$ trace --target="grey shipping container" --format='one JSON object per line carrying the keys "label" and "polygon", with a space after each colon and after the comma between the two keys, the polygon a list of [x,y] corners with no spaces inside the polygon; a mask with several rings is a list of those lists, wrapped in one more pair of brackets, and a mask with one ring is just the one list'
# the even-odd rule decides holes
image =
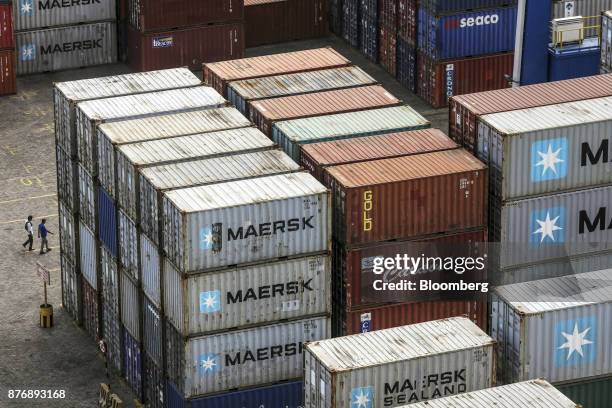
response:
{"label": "grey shipping container", "polygon": [[97,131],[97,147],[98,175],[101,184],[112,197],[116,198],[116,148],[121,145],[127,144],[210,132],[251,126],[250,122],[234,108],[226,107],[217,109],[208,109],[189,112],[170,114],[101,124]]}
{"label": "grey shipping container", "polygon": [[331,228],[330,223],[330,201],[327,189],[308,173],[293,173],[177,190],[166,192],[163,199],[164,251],[171,262],[182,272],[188,272],[296,255],[326,251],[330,249]]}
{"label": "grey shipping container", "polygon": [[600,66],[602,74],[612,72],[612,9],[611,11],[602,12],[601,23],[601,43]]}
{"label": "grey shipping container", "polygon": [[14,27],[15,31],[31,30],[41,28],[79,24],[98,21],[110,20],[114,20],[116,15],[116,0],[74,0],[70,1],[64,0],[21,0],[13,2]]}
{"label": "grey shipping container", "polygon": [[119,259],[123,272],[131,276],[134,281],[138,282],[140,278],[139,275],[139,257],[138,236],[138,232],[136,224],[123,210],[118,210],[119,242]]}
{"label": "grey shipping container", "polygon": [[116,371],[121,372],[122,362],[122,340],[120,306],[118,269],[117,264],[112,255],[104,246],[100,246],[100,262],[102,281],[102,317],[103,337],[106,344],[106,356],[110,364]]}
{"label": "grey shipping container", "polygon": [[134,339],[138,342],[140,342],[142,338],[141,333],[141,295],[138,287],[130,278],[130,277],[121,271],[120,274],[120,279],[121,315],[121,320],[125,328]]}
{"label": "grey shipping container", "polygon": [[77,156],[76,135],[76,122],[75,115],[77,103],[89,100],[132,94],[144,93],[169,89],[197,86],[202,82],[186,68],[171,69],[104,77],[56,83],[54,87],[54,109],[56,144],[62,147],[69,157],[73,158]]}
{"label": "grey shipping container", "polygon": [[255,127],[249,127],[208,133],[123,145],[116,148],[117,176],[117,195],[119,206],[132,218],[139,223],[139,170],[146,167],[206,158],[219,157],[244,152],[252,152],[270,149],[274,146],[273,142]]}
{"label": "grey shipping container", "polygon": [[478,155],[490,168],[490,194],[505,200],[513,199],[612,183],[612,173],[608,165],[609,136],[612,132],[612,97],[608,97],[486,115],[480,117],[478,135]]}
{"label": "grey shipping container", "polygon": [[79,217],[94,233],[97,229],[96,218],[96,193],[93,176],[79,163],[77,166],[78,179]]}
{"label": "grey shipping container", "polygon": [[350,66],[324,70],[289,74],[230,82],[228,86],[227,99],[240,110],[245,116],[249,117],[250,103],[257,100],[337,89],[378,84],[377,81],[360,68],[355,66]]}
{"label": "grey shipping container", "polygon": [[320,315],[329,315],[331,311],[331,268],[329,256],[313,256],[262,264],[247,267],[226,269],[217,272],[183,275],[166,260],[164,267],[164,303],[167,319],[182,335],[187,336],[228,329]]}
{"label": "grey shipping container", "polygon": [[98,287],[98,245],[94,233],[81,221],[79,222],[80,230],[80,270],[84,278],[91,287],[96,291]]}
{"label": "grey shipping container", "polygon": [[77,263],[80,253],[78,250],[78,227],[75,223],[79,219],[75,219],[75,215],[73,213],[61,200],[59,203],[59,229],[60,247],[63,255],[73,263]]}
{"label": "grey shipping container", "polygon": [[158,247],[144,234],[140,234],[140,251],[142,282],[142,288],[144,293],[152,304],[158,308],[162,309],[161,278],[162,274],[161,255]]}
{"label": "grey shipping container", "polygon": [[57,192],[59,200],[64,203],[74,212],[78,212],[78,174],[76,168],[77,162],[70,157],[61,146],[57,145],[56,148],[56,158],[57,164],[56,168],[57,174]]}
{"label": "grey shipping container", "polygon": [[569,257],[612,250],[612,231],[610,224],[612,209],[608,209],[612,202],[612,186],[565,193],[556,194],[506,203],[502,205],[492,200],[491,206],[495,208],[493,220],[489,227],[490,242],[500,242],[500,253],[499,268],[503,269]]}
{"label": "grey shipping container", "polygon": [[63,70],[98,65],[113,63],[117,61],[117,49],[116,24],[112,22],[102,22],[91,24],[77,25],[30,31],[15,32],[16,47],[18,52],[17,63],[17,74],[20,75]]}
{"label": "grey shipping container", "polygon": [[304,386],[305,388],[305,408],[352,407],[368,401],[371,407],[393,407],[488,388],[495,384],[495,355],[493,339],[467,318],[458,317],[319,341],[308,344],[305,348]]}
{"label": "grey shipping container", "polygon": [[191,338],[183,338],[169,326],[166,332],[168,378],[182,391],[184,398],[220,392],[233,389],[266,384],[287,380],[301,378],[303,374],[303,351],[304,343],[323,339],[330,337],[330,322],[328,318],[323,317],[287,322],[207,336]]}
{"label": "grey shipping container", "polygon": [[537,378],[545,378],[552,383],[571,382],[612,373],[612,351],[609,340],[612,336],[612,269],[497,287],[491,297],[491,335],[498,341],[498,378],[507,383]]}
{"label": "grey shipping container", "polygon": [[300,152],[299,145],[304,144],[379,134],[420,129],[429,127],[431,123],[409,106],[402,106],[347,113],[284,121],[275,123],[272,132],[272,138],[289,156],[298,162]]}
{"label": "grey shipping container", "polygon": [[270,150],[266,151],[241,154],[223,157],[157,166],[141,169],[139,175],[140,201],[140,225],[142,232],[152,239],[155,244],[160,245],[164,238],[160,235],[160,229],[162,194],[167,191],[176,189],[258,177],[274,174],[290,173],[300,170],[300,166],[280,150]]}
{"label": "grey shipping container", "polygon": [[77,106],[76,115],[78,159],[92,175],[97,176],[97,126],[103,123],[158,115],[164,113],[193,111],[208,108],[216,108],[225,105],[226,101],[213,89],[208,87],[199,86],[189,88],[169,90],[144,94],[132,95],[81,102]]}
{"label": "grey shipping container", "polygon": [[163,341],[163,317],[160,310],[153,305],[146,296],[143,296],[143,342],[144,350],[159,368],[163,366],[163,352],[164,348]]}
{"label": "grey shipping container", "polygon": [[63,254],[61,254],[60,259],[62,286],[62,305],[66,310],[74,321],[79,325],[82,324],[82,303],[81,280],[81,276],[77,270],[76,264],[72,262]]}

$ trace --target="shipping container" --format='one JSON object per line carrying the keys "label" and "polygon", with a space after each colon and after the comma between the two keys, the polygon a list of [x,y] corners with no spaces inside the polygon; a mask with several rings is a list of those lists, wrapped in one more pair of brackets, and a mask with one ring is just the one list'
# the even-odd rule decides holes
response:
{"label": "shipping container", "polygon": [[581,381],[589,377],[610,375],[612,371],[612,352],[609,346],[612,329],[609,323],[612,318],[612,269],[598,271],[497,287],[491,296],[491,336],[497,340],[498,378],[506,383],[544,377],[552,383]]}
{"label": "shipping container", "polygon": [[123,210],[118,210],[119,246],[119,259],[123,272],[130,276],[135,282],[139,282],[140,278],[139,271],[139,253],[138,230],[135,222],[127,216]]}
{"label": "shipping container", "polygon": [[413,131],[393,133],[316,143],[306,144],[301,147],[300,164],[319,180],[323,182],[323,175],[326,168],[334,166],[386,158],[391,158],[436,151],[455,149],[459,146],[454,142],[439,129],[426,129]]}
{"label": "shipping container", "polygon": [[81,274],[77,270],[77,266],[72,262],[63,254],[60,254],[60,260],[62,285],[62,306],[68,313],[73,320],[79,325],[81,325],[83,321],[82,311],[83,306]]}
{"label": "shipping container", "polygon": [[73,158],[77,156],[76,133],[76,122],[75,115],[77,103],[89,100],[172,89],[196,86],[202,82],[186,68],[178,68],[176,69],[130,74],[56,83],[54,87],[54,107],[56,144],[62,147],[69,157]]}
{"label": "shipping container", "polygon": [[357,405],[366,400],[372,407],[387,406],[392,407],[488,388],[495,384],[494,341],[468,319],[459,317],[429,322],[309,343],[305,348],[304,354],[305,408],[344,407]]}
{"label": "shipping container", "polygon": [[411,92],[416,93],[416,81],[418,76],[417,69],[417,55],[416,48],[411,44],[401,38],[397,38],[397,45],[396,55],[397,59],[396,79]]}
{"label": "shipping container", "polygon": [[144,401],[147,407],[152,408],[166,408],[165,384],[165,380],[162,367],[156,365],[146,352],[143,353],[144,367],[143,379],[144,381]]}
{"label": "shipping container", "polygon": [[117,184],[116,188],[119,206],[137,223],[139,222],[139,204],[140,200],[139,171],[144,168],[160,165],[184,162],[201,159],[228,156],[233,154],[262,151],[274,148],[274,143],[256,128],[252,127],[243,128],[158,140],[122,145],[116,148]]}
{"label": "shipping container", "polygon": [[15,51],[11,49],[6,50],[0,50],[0,95],[8,95],[17,93],[16,84]]}
{"label": "shipping container", "polygon": [[247,48],[265,45],[327,36],[327,2],[323,0],[245,0],[244,4],[245,22],[245,39]]}
{"label": "shipping container", "polygon": [[90,285],[93,290],[98,290],[98,253],[99,247],[94,233],[81,221],[79,223],[80,231],[79,235],[80,239],[79,245],[80,249],[80,271],[82,274],[85,281]]}
{"label": "shipping container", "polygon": [[169,260],[182,272],[188,272],[296,255],[328,251],[331,235],[330,226],[329,195],[327,189],[307,173],[293,173],[171,191],[166,193],[163,200],[164,242],[164,251]]}
{"label": "shipping container", "polygon": [[359,11],[359,49],[366,58],[375,63],[378,62],[379,47],[378,18],[379,0],[360,0],[359,3],[360,10]]}
{"label": "shipping container", "polygon": [[601,41],[600,48],[601,46],[600,64],[601,72],[612,72],[612,11],[607,11],[602,13],[601,22]]}
{"label": "shipping container", "polygon": [[113,63],[117,61],[117,51],[116,24],[112,22],[101,22],[92,24],[76,25],[39,30],[15,32],[16,49],[18,53],[17,64],[17,74],[19,75],[57,71]]}
{"label": "shipping container", "polygon": [[251,386],[264,385],[284,380],[298,380],[303,376],[303,353],[304,343],[329,338],[329,318],[321,317],[291,322],[286,322],[200,337],[183,338],[171,325],[167,325],[167,338],[166,342],[168,378],[178,389],[184,398],[246,388]]}
{"label": "shipping container", "polygon": [[230,21],[242,21],[244,16],[243,3],[226,0],[215,0],[204,2],[192,2],[188,3],[178,0],[159,0],[151,1],[127,0],[130,25],[141,32],[159,31],[212,23],[222,23]]}
{"label": "shipping container", "polygon": [[102,319],[103,337],[106,347],[106,356],[110,366],[120,373],[122,368],[122,335],[121,331],[122,327],[121,323],[118,270],[117,263],[112,254],[105,247],[100,247],[102,294]]}
{"label": "shipping container", "polygon": [[513,67],[514,55],[510,53],[463,59],[437,62],[418,50],[417,55],[417,94],[435,108],[446,107],[450,98],[455,95],[500,89],[509,87],[507,77],[511,77]]}
{"label": "shipping container", "polygon": [[0,49],[14,48],[15,44],[14,39],[13,20],[11,2],[5,3],[0,3]]}
{"label": "shipping container", "polygon": [[109,20],[115,20],[116,16],[116,0],[71,1],[45,0],[18,0],[13,2],[15,31],[25,31],[58,26],[67,26]]}
{"label": "shipping container", "polygon": [[121,320],[124,326],[125,331],[129,333],[128,336],[132,338],[134,342],[141,343],[142,336],[141,335],[141,295],[138,286],[132,281],[128,275],[121,271],[120,276],[121,281],[120,284],[121,289],[120,293],[121,299]]}
{"label": "shipping container", "polygon": [[398,43],[401,40],[415,48],[417,41],[417,17],[418,11],[417,4],[417,0],[398,0],[397,7],[397,25]]}
{"label": "shipping container", "polygon": [[163,113],[175,113],[217,108],[225,105],[226,101],[212,88],[200,86],[188,88],[102,99],[86,101],[78,104],[76,112],[78,159],[92,175],[96,176],[98,168],[97,163],[97,126],[103,123],[154,116]]}
{"label": "shipping container", "polygon": [[272,135],[273,140],[291,157],[297,162],[300,157],[300,146],[305,144],[396,132],[415,130],[429,127],[431,123],[408,105],[403,106],[369,110],[285,121],[275,124]]}
{"label": "shipping container", "polygon": [[78,181],[79,190],[78,195],[79,209],[78,213],[81,221],[83,221],[87,227],[93,231],[96,231],[97,226],[96,190],[95,183],[93,178],[89,172],[80,163],[77,165]]}
{"label": "shipping container", "polygon": [[564,44],[558,48],[549,47],[548,52],[548,81],[556,81],[596,75],[600,73],[600,60],[601,56],[600,41],[599,37],[585,38],[581,43]]}
{"label": "shipping container", "polygon": [[164,347],[163,336],[163,319],[162,312],[150,302],[146,296],[143,296],[143,347],[144,354],[148,355],[152,362],[158,367],[162,367],[164,363],[163,358],[163,351]]}
{"label": "shipping container", "polygon": [[245,116],[249,115],[251,103],[258,100],[318,92],[335,89],[349,88],[377,84],[376,80],[358,67],[351,66],[339,68],[289,74],[259,78],[230,82],[227,91],[227,99],[241,111]]}
{"label": "shipping container", "polygon": [[74,212],[78,212],[78,181],[77,162],[71,159],[68,153],[60,146],[56,144],[57,178],[57,188],[59,201],[66,205],[68,209]]}
{"label": "shipping container", "polygon": [[143,234],[140,234],[140,255],[142,282],[142,288],[144,293],[148,298],[150,302],[158,308],[162,309],[162,291],[161,287],[162,283],[162,255],[159,249],[148,237]]}
{"label": "shipping container", "polygon": [[500,200],[513,200],[523,197],[540,195],[612,183],[612,174],[607,164],[608,144],[609,136],[612,132],[612,97],[498,113],[481,116],[479,122],[478,157],[489,165],[490,183],[489,192]]}
{"label": "shipping container", "polygon": [[75,264],[77,264],[80,257],[80,251],[78,246],[79,240],[78,236],[79,228],[77,223],[78,219],[75,215],[61,200],[58,204],[59,216],[59,229],[60,247],[63,255],[70,261]]}
{"label": "shipping container", "polygon": [[203,81],[223,95],[226,95],[227,84],[232,81],[299,72],[312,71],[322,69],[346,66],[350,65],[350,61],[331,48],[323,48],[268,55],[221,62],[204,64],[203,69]]}
{"label": "shipping container", "polygon": [[327,174],[334,199],[333,209],[334,237],[342,244],[349,246],[396,239],[416,238],[427,235],[452,233],[471,228],[485,227],[487,222],[487,168],[465,150],[458,149],[431,153],[343,165],[327,169]]}
{"label": "shipping container", "polygon": [[343,0],[328,0],[329,20],[329,25],[330,31],[339,37],[342,36],[343,10]]}
{"label": "shipping container", "polygon": [[584,408],[609,408],[612,404],[612,376],[601,378],[586,379],[580,382],[574,383],[557,385],[558,389],[569,398]]}
{"label": "shipping container", "polygon": [[361,18],[360,16],[361,0],[342,0],[342,13],[343,17],[342,26],[342,38],[352,47],[357,49],[360,45],[360,40]]}
{"label": "shipping container", "polygon": [[85,279],[81,279],[82,286],[83,306],[83,326],[88,336],[95,341],[99,340],[101,336],[99,324],[99,305],[98,292],[88,284]]}
{"label": "shipping container", "polygon": [[432,401],[422,402],[410,405],[413,408],[454,408],[464,406],[468,406],[471,408],[488,408],[492,407],[501,408],[581,408],[581,406],[569,399],[547,381],[540,379],[529,381],[492,388],[443,398]]}
{"label": "shipping container", "polygon": [[584,23],[585,28],[582,33],[586,37],[597,37],[600,33],[597,26],[600,22],[598,17],[604,11],[612,9],[612,0],[553,0],[551,18],[554,19],[568,17],[581,16],[585,18]]}
{"label": "shipping container", "polygon": [[449,123],[449,131],[452,138],[472,151],[477,148],[478,122],[483,115],[564,103],[589,99],[612,96],[612,74],[582,78],[502,89],[463,95],[453,96],[450,100]]}
{"label": "shipping container", "polygon": [[105,246],[116,261],[118,253],[117,236],[117,207],[115,202],[102,187],[98,187],[98,197],[99,237],[101,244]]}
{"label": "shipping container", "polygon": [[143,400],[143,380],[142,375],[143,371],[141,343],[131,336],[128,330],[124,329],[123,332],[124,337],[123,338],[124,349],[123,353],[124,357],[123,364],[123,371],[125,379],[138,400]]}
{"label": "shipping container", "polygon": [[167,191],[177,189],[237,180],[255,178],[269,175],[296,172],[302,168],[281,150],[268,150],[266,151],[234,155],[223,157],[150,167],[142,169],[139,173],[140,199],[140,227],[143,233],[156,244],[162,246],[164,235],[160,236],[162,215],[162,194]]}
{"label": "shipping container", "polygon": [[397,33],[395,27],[391,28],[381,26],[379,29],[379,60],[380,64],[391,76],[396,77],[397,73]]}
{"label": "shipping container", "polygon": [[518,0],[420,0],[421,5],[434,14],[441,14],[469,10],[485,9],[510,5],[516,5]]}
{"label": "shipping container", "polygon": [[[173,68],[179,66],[186,66],[193,70],[199,69],[203,63],[242,58],[244,54],[244,28],[241,22],[210,25],[202,25],[171,30],[142,33],[132,27],[128,27],[128,58],[130,67],[136,71],[145,71],[155,69]],[[206,41],[201,40],[206,37]]]}
{"label": "shipping container", "polygon": [[98,175],[101,185],[109,192],[112,197],[116,197],[115,179],[116,175],[116,147],[124,144],[156,140],[169,138],[251,126],[250,122],[239,112],[235,108],[226,107],[215,109],[207,109],[189,112],[170,114],[101,124],[97,130],[98,147],[96,152],[98,165]]}
{"label": "shipping container", "polygon": [[168,321],[184,336],[220,331],[242,327],[319,315],[329,315],[331,311],[331,271],[330,258],[326,256],[312,256],[298,259],[286,260],[246,267],[234,267],[215,272],[183,275],[166,260],[164,266],[164,308]]}

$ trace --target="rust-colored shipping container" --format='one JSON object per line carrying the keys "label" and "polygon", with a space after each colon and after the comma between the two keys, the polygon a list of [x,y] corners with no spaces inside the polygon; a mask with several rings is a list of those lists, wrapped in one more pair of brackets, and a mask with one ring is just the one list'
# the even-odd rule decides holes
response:
{"label": "rust-colored shipping container", "polygon": [[327,167],[379,159],[390,158],[443,150],[455,149],[459,146],[439,129],[425,129],[419,130],[362,137],[301,145],[300,164],[319,180],[323,181],[324,172]]}
{"label": "rust-colored shipping container", "polygon": [[395,30],[381,25],[379,28],[379,60],[380,64],[388,73],[394,77],[396,76],[397,68],[396,70],[397,62],[397,36]]}
{"label": "rust-colored shipping container", "polygon": [[0,49],[10,48],[14,48],[15,45],[14,42],[13,23],[12,18],[12,6],[11,2],[5,3],[0,2]]}
{"label": "rust-colored shipping container", "polygon": [[270,44],[321,37],[327,35],[327,15],[326,0],[244,0],[245,12],[245,37],[246,47],[253,47],[261,45]]}
{"label": "rust-colored shipping container", "polygon": [[388,240],[416,238],[433,234],[443,234],[486,226],[487,192],[487,169],[485,165],[463,149],[445,151],[329,167],[326,172],[333,195],[333,230],[335,239],[347,246],[360,245]]}
{"label": "rust-colored shipping container", "polygon": [[0,50],[0,95],[7,95],[16,93],[16,80],[15,57],[15,51],[11,50]]}
{"label": "rust-colored shipping container", "polygon": [[488,56],[438,62],[419,51],[417,57],[417,69],[418,73],[417,84],[417,94],[435,108],[446,107],[451,96],[464,94],[506,88],[510,87],[506,76],[512,75],[514,57],[512,53],[507,53]]}
{"label": "rust-colored shipping container", "polygon": [[588,99],[612,96],[612,74],[606,74],[566,80],[485,92],[456,96],[450,99],[449,122],[449,131],[452,138],[470,150],[475,152],[478,130],[477,120],[482,115],[570,102]]}
{"label": "rust-colored shipping container", "polygon": [[149,71],[187,66],[193,70],[198,69],[202,63],[240,58],[244,55],[244,41],[243,24],[239,22],[225,24],[194,27],[164,32],[148,33],[141,33],[132,27],[128,28],[128,55],[130,67],[136,71]]}
{"label": "rust-colored shipping container", "polygon": [[351,65],[350,61],[330,47],[262,56],[222,62],[203,64],[203,79],[204,83],[215,88],[222,96],[227,97],[226,87],[228,82],[239,80],[291,73],[310,71]]}
{"label": "rust-colored shipping container", "polygon": [[255,101],[251,103],[250,120],[264,133],[271,137],[273,123],[279,121],[363,110],[399,105],[401,101],[392,95],[380,85],[369,86],[328,91]]}
{"label": "rust-colored shipping container", "polygon": [[141,32],[169,30],[180,28],[214,23],[241,22],[244,17],[244,5],[242,1],[222,0],[191,1],[177,0],[129,0],[129,6],[130,24]]}
{"label": "rust-colored shipping container", "polygon": [[398,37],[412,45],[416,45],[417,39],[417,0],[398,0],[397,23]]}
{"label": "rust-colored shipping container", "polygon": [[96,341],[101,338],[100,325],[99,300],[98,293],[85,279],[81,279],[83,287],[82,294],[83,292],[83,325],[89,337]]}

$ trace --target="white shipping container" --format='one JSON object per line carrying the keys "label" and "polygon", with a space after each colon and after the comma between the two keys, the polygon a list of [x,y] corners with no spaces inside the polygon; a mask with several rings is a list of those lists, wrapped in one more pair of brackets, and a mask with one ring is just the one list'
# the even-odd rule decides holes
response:
{"label": "white shipping container", "polygon": [[612,349],[610,345],[612,333],[612,269],[497,287],[491,297],[491,335],[498,341],[498,377],[505,383],[541,378],[545,378],[552,383],[570,382],[596,376],[612,374]]}
{"label": "white shipping container", "polygon": [[208,108],[217,108],[226,105],[226,100],[211,87],[198,86],[189,88],[171,90],[87,101],[79,103],[76,110],[77,144],[79,160],[93,176],[97,176],[97,126],[103,123],[153,116],[164,113],[193,111]]}
{"label": "white shipping container", "polygon": [[63,255],[67,257],[71,262],[76,263],[80,254],[78,251],[78,234],[78,226],[75,225],[75,217],[73,213],[61,200],[59,203],[59,229],[60,247]]}
{"label": "white shipping container", "polygon": [[147,237],[143,234],[140,234],[140,250],[142,281],[142,287],[145,294],[149,299],[157,308],[161,309],[162,305],[161,284],[161,259],[158,247]]}
{"label": "white shipping container", "polygon": [[97,273],[98,267],[98,257],[97,255],[98,247],[95,235],[81,220],[79,223],[80,228],[80,232],[79,236],[80,240],[79,246],[80,250],[80,270],[84,278],[94,290],[97,290],[98,277]]}
{"label": "white shipping container", "polygon": [[225,269],[217,272],[183,275],[167,260],[164,265],[164,306],[168,321],[184,336],[284,320],[331,313],[331,267],[329,255],[279,261],[240,268]]}
{"label": "white shipping container", "polygon": [[13,2],[13,7],[15,31],[29,30],[48,27],[80,24],[89,22],[109,20],[114,20],[116,15],[116,0],[111,0],[21,0]]}
{"label": "white shipping container", "polygon": [[120,209],[118,212],[119,236],[119,260],[124,272],[131,276],[134,281],[138,282],[140,278],[139,275],[139,259],[138,236],[137,228],[135,222]]}
{"label": "white shipping container", "polygon": [[121,321],[125,328],[134,339],[139,342],[141,341],[140,320],[141,316],[140,297],[140,292],[136,284],[122,271],[120,274],[121,284],[120,288],[121,302]]}
{"label": "white shipping container", "polygon": [[142,232],[148,235],[156,244],[160,244],[164,239],[160,235],[160,229],[162,194],[167,191],[176,189],[265,176],[268,175],[295,172],[300,170],[300,166],[282,151],[278,150],[267,150],[267,151],[239,154],[223,157],[156,166],[141,169],[139,173],[140,205],[139,221]]}
{"label": "white shipping container", "polygon": [[109,192],[112,197],[116,196],[115,185],[116,163],[116,147],[126,144],[177,137],[251,126],[250,122],[234,108],[230,107],[199,110],[190,112],[178,113],[101,124],[97,130],[97,147],[98,174],[101,185]]}
{"label": "white shipping container", "polygon": [[612,183],[612,173],[610,169],[609,158],[612,151],[609,140],[612,129],[612,97],[602,98],[485,115],[480,118],[478,134],[478,153],[480,158],[489,165],[490,177],[490,193],[503,201]]}
{"label": "white shipping container", "polygon": [[281,381],[301,378],[303,374],[303,351],[304,343],[330,337],[330,322],[328,318],[322,317],[282,323],[188,339],[176,335],[171,329],[167,330],[169,349],[167,353],[169,379],[183,392],[185,398],[251,386],[262,385]]}
{"label": "white shipping container", "polygon": [[365,407],[394,407],[491,387],[495,383],[494,340],[467,318],[458,317],[405,326],[314,342],[305,347],[304,383],[306,408],[357,407],[366,403]]}
{"label": "white shipping container", "polygon": [[140,187],[138,173],[141,168],[157,165],[230,155],[242,152],[252,152],[270,149],[274,146],[273,142],[255,127],[242,128],[187,136],[136,143],[119,146],[116,150],[117,184],[116,189],[119,206],[132,218],[139,223],[138,208]]}
{"label": "white shipping container", "polygon": [[331,237],[330,218],[330,204],[328,190],[308,173],[292,173],[177,190],[165,193],[163,200],[164,252],[171,262],[182,272],[196,271],[296,255],[328,251]]}

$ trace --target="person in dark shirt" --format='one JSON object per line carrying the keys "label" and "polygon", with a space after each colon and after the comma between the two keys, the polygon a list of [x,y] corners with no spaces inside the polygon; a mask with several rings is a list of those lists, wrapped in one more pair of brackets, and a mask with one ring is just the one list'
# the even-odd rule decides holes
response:
{"label": "person in dark shirt", "polygon": [[41,238],[41,245],[40,254],[44,254],[45,253],[44,249],[46,246],[46,252],[52,251],[51,250],[48,246],[47,234],[49,234],[53,235],[54,234],[45,227],[46,219],[43,218],[41,222],[38,227],[38,237]]}

